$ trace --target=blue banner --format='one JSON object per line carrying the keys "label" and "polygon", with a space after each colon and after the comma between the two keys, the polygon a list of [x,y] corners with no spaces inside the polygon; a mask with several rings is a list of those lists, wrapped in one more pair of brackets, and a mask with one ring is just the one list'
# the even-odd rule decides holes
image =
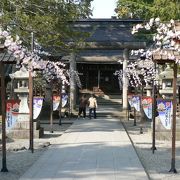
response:
{"label": "blue banner", "polygon": [[68,95],[66,94],[62,94],[62,107],[65,107],[68,101]]}
{"label": "blue banner", "polygon": [[133,104],[132,99],[132,95],[129,94],[128,97],[128,102],[130,106],[130,107],[134,107]]}
{"label": "blue banner", "polygon": [[137,96],[133,95],[132,98],[133,107],[137,110],[135,111],[140,111],[140,96]]}
{"label": "blue banner", "polygon": [[172,102],[169,100],[162,99],[158,99],[157,102],[157,109],[159,116],[160,119],[163,126],[167,129],[171,129],[172,113]]}
{"label": "blue banner", "polygon": [[33,119],[37,119],[41,111],[43,104],[43,97],[33,97]]}

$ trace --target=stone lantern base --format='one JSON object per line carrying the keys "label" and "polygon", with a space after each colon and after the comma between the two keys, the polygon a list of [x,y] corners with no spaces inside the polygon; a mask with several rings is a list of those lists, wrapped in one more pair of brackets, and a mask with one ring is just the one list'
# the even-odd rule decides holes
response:
{"label": "stone lantern base", "polygon": [[[155,123],[156,121],[155,126],[156,130],[155,135],[157,140],[164,140],[171,141],[172,139],[172,134],[171,130],[165,129],[162,124],[158,116],[157,118],[156,116]],[[176,119],[176,140],[180,140],[180,119],[178,116]]]}
{"label": "stone lantern base", "polygon": [[[18,121],[12,129],[8,130],[7,131],[7,135],[9,138],[20,139],[29,139],[30,135],[30,127],[29,120],[26,120],[27,119],[29,118],[29,115],[27,114],[22,115],[21,113],[21,118],[24,119],[24,120],[20,121]],[[33,123],[34,130],[33,128],[34,135],[34,138],[41,138],[44,134],[44,130],[40,125],[39,121],[37,121]]]}

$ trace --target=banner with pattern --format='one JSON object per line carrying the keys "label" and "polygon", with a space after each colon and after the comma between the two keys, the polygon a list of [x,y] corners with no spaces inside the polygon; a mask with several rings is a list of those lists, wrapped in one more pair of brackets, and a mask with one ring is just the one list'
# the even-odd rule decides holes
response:
{"label": "banner with pattern", "polygon": [[66,94],[62,94],[62,107],[65,107],[67,105],[68,99],[68,95]]}
{"label": "banner with pattern", "polygon": [[10,99],[6,101],[6,129],[8,130],[12,128],[13,128],[13,127],[16,123],[18,119],[16,118],[18,118],[19,110],[20,100],[19,100]]}
{"label": "banner with pattern", "polygon": [[136,95],[134,95],[133,94],[132,99],[133,106],[136,110],[137,111],[139,112],[140,110],[140,96]]}
{"label": "banner with pattern", "polygon": [[132,99],[132,95],[130,93],[128,96],[128,102],[130,106],[130,107],[134,107],[133,104]]}
{"label": "banner with pattern", "polygon": [[37,119],[41,111],[43,104],[43,97],[33,97],[33,119]]}
{"label": "banner with pattern", "polygon": [[167,129],[171,129],[172,113],[172,101],[170,100],[161,99],[157,99],[157,109],[159,116],[160,119],[163,126]]}
{"label": "banner with pattern", "polygon": [[53,111],[56,111],[58,109],[60,102],[60,96],[58,95],[53,95]]}
{"label": "banner with pattern", "polygon": [[148,119],[152,119],[152,98],[150,97],[142,97],[142,107],[144,111],[144,112]]}

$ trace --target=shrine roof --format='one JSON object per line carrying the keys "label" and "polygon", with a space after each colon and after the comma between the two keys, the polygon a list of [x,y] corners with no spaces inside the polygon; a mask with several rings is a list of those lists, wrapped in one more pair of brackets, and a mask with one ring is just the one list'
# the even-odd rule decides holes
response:
{"label": "shrine roof", "polygon": [[130,20],[112,19],[82,19],[84,20],[80,20],[73,23],[73,28],[78,31],[87,32],[91,34],[91,36],[86,39],[86,42],[139,42],[139,40],[134,37],[131,33],[133,25],[144,22],[141,20],[136,20],[128,19]]}
{"label": "shrine roof", "polygon": [[8,64],[12,64],[16,62],[16,59],[12,53],[10,53],[6,50],[5,50],[4,46],[0,45],[0,61]]}

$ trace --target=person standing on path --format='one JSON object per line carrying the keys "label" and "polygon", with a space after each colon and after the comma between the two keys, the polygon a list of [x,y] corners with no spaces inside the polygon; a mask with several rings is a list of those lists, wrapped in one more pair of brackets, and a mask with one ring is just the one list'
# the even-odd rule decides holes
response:
{"label": "person standing on path", "polygon": [[88,101],[89,103],[89,117],[91,120],[91,115],[93,110],[95,120],[96,118],[96,114],[97,102],[96,98],[94,94],[92,94]]}
{"label": "person standing on path", "polygon": [[79,106],[78,119],[81,115],[82,112],[83,114],[83,118],[86,118],[86,108],[88,101],[86,97],[86,95],[82,95],[82,97],[81,97],[79,102]]}

